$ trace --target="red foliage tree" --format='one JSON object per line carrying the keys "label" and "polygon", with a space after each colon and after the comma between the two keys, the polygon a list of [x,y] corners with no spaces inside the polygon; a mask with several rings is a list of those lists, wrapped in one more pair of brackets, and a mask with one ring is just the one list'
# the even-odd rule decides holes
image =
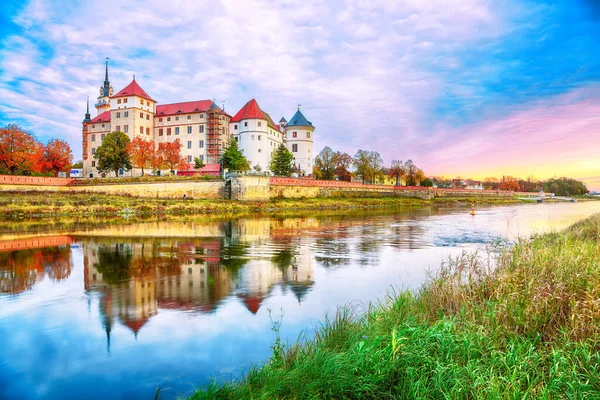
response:
{"label": "red foliage tree", "polygon": [[181,143],[179,139],[176,139],[174,142],[159,143],[158,152],[158,158],[162,160],[162,164],[166,167],[173,173],[176,168],[181,170],[184,169],[189,169],[189,164],[181,155]]}
{"label": "red foliage tree", "polygon": [[127,147],[127,151],[129,155],[131,161],[134,167],[141,168],[142,172],[142,177],[144,174],[144,167],[153,167],[155,159],[156,153],[154,142],[151,140],[145,140],[140,137],[135,137],[132,141],[128,143]]}
{"label": "red foliage tree", "polygon": [[498,188],[501,190],[505,190],[520,191],[520,187],[517,180],[514,178],[510,176],[504,176],[501,181]]}
{"label": "red foliage tree", "polygon": [[39,160],[39,166],[42,172],[51,172],[56,175],[60,172],[64,172],[70,168],[73,160],[72,152],[69,145],[65,141],[58,139],[51,139],[43,148],[41,156]]}
{"label": "red foliage tree", "polygon": [[11,174],[22,172],[30,172],[35,168],[40,145],[31,134],[20,127],[16,124],[7,124],[4,128],[0,128],[0,168],[4,169]]}

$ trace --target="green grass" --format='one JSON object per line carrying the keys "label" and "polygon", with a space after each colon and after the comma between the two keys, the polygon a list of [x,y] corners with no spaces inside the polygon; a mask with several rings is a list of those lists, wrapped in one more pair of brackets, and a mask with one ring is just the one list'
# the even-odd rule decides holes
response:
{"label": "green grass", "polygon": [[493,256],[465,253],[444,263],[442,267],[419,291],[394,293],[362,315],[355,315],[350,308],[342,308],[333,320],[324,322],[313,336],[284,347],[278,339],[274,344],[272,357],[264,366],[251,369],[239,382],[215,382],[194,394],[191,399],[276,399],[280,398],[435,399],[600,399],[600,214],[559,233],[547,234],[520,241],[510,248],[497,251]]}
{"label": "green grass", "polygon": [[[322,198],[300,199],[275,199],[268,202],[241,202],[226,200],[161,199],[111,195],[82,193],[28,192],[0,192],[0,218],[7,220],[17,220],[29,218],[83,217],[117,215],[195,215],[209,213],[268,213],[276,211],[367,209],[388,208],[441,204],[469,204],[473,199],[454,199],[442,198],[431,201],[412,198],[386,197],[376,198]],[[510,198],[483,198],[475,201],[479,204],[502,204],[515,203],[520,201]]]}

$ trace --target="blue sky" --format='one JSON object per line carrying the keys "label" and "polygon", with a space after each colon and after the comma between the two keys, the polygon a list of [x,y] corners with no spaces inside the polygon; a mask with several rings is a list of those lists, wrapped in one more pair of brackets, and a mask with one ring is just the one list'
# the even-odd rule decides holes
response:
{"label": "blue sky", "polygon": [[600,28],[600,2],[596,0],[544,1],[431,0],[382,1],[351,0],[338,2],[304,1],[134,1],[124,5],[114,2],[75,1],[68,7],[57,7],[49,1],[4,1],[0,14],[0,124],[18,122],[44,141],[54,136],[70,142],[76,159],[80,157],[80,132],[87,95],[94,101],[103,80],[103,59],[110,56],[110,80],[116,92],[127,85],[135,73],[139,84],[160,103],[215,98],[232,115],[252,97],[277,121],[282,115],[289,119],[298,104],[315,126],[315,151],[326,145],[353,154],[359,149],[379,150],[387,164],[393,159],[412,159],[429,174],[472,176],[533,175],[542,178],[556,174],[579,177],[600,190]]}

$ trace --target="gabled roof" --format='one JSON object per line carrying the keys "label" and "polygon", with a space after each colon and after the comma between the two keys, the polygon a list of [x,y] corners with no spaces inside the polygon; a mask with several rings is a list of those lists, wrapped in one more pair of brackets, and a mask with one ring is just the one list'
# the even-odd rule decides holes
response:
{"label": "gabled roof", "polygon": [[282,123],[287,123],[287,120],[283,117],[282,117],[279,122]]}
{"label": "gabled roof", "polygon": [[158,105],[156,107],[156,116],[163,116],[194,113],[201,112],[205,112],[210,108],[213,103],[212,100],[201,100],[195,101]]}
{"label": "gabled roof", "polygon": [[265,119],[270,127],[274,129],[279,130],[273,121],[269,114],[263,111],[258,104],[255,99],[252,99],[238,111],[230,121],[231,122],[239,122],[246,119]]}
{"label": "gabled roof", "polygon": [[106,111],[90,120],[88,123],[103,123],[110,122],[111,117],[111,113],[110,111]]}
{"label": "gabled roof", "polygon": [[133,95],[147,99],[155,102],[137,83],[134,79],[130,84],[116,94],[110,97],[113,98],[117,98],[122,97],[133,96]]}
{"label": "gabled roof", "polygon": [[311,122],[306,119],[299,109],[297,111],[287,124],[286,127],[299,126],[308,126],[312,127],[313,126]]}

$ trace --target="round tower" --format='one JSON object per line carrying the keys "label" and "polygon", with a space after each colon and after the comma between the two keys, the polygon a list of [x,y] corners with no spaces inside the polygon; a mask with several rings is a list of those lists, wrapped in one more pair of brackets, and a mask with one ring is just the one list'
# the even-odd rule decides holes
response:
{"label": "round tower", "polygon": [[300,105],[293,117],[285,124],[286,142],[286,146],[293,155],[293,163],[302,175],[311,175],[313,171],[313,156],[314,127],[311,122],[307,120],[300,110]]}

